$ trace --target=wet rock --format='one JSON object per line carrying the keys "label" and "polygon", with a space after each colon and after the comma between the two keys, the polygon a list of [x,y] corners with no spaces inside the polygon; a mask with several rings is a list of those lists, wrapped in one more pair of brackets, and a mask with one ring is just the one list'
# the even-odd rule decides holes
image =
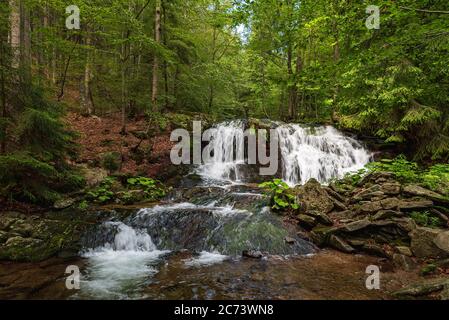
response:
{"label": "wet rock", "polygon": [[402,246],[398,246],[397,245],[396,250],[399,254],[404,255],[410,257],[414,256],[413,255],[413,254],[410,248],[408,247]]}
{"label": "wet rock", "polygon": [[335,235],[331,235],[329,239],[329,245],[334,248],[340,251],[347,253],[354,253],[355,251],[355,249],[349,245],[349,244],[339,237]]}
{"label": "wet rock", "polygon": [[337,210],[342,211],[347,211],[348,209],[346,205],[342,202],[336,199],[332,199],[334,206]]}
{"label": "wet rock", "polygon": [[411,271],[417,268],[415,263],[409,256],[401,254],[394,254],[393,257],[393,262],[396,267],[406,271]]}
{"label": "wet rock", "polygon": [[246,250],[242,252],[242,256],[247,258],[256,259],[261,259],[263,258],[263,254],[259,251],[251,250]]}
{"label": "wet rock", "polygon": [[410,234],[411,238],[411,249],[413,253],[416,257],[423,258],[444,258],[449,256],[449,252],[447,252],[439,248],[435,243],[435,241],[442,230],[438,229],[434,229],[425,227],[418,227]]}
{"label": "wet rock", "polygon": [[332,188],[328,187],[324,187],[329,196],[339,201],[340,202],[344,203],[346,202],[346,198],[342,196],[338,193],[333,190]]}
{"label": "wet rock", "polygon": [[318,223],[316,218],[308,215],[306,215],[302,214],[298,216],[298,224],[308,230],[313,229]]}
{"label": "wet rock", "polygon": [[332,211],[334,207],[334,203],[329,196],[326,191],[317,180],[312,179],[303,186],[294,189],[296,196],[297,203],[300,204],[301,209],[305,211],[302,212],[312,211],[316,211],[322,213],[327,214]]}
{"label": "wet rock", "polygon": [[364,252],[368,254],[373,255],[380,257],[389,259],[392,258],[382,247],[376,244],[367,243],[363,245],[364,246],[360,249]]}

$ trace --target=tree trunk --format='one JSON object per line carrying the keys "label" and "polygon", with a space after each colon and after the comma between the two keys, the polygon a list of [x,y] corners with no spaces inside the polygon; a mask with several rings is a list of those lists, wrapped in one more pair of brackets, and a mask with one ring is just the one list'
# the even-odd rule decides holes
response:
{"label": "tree trunk", "polygon": [[28,10],[25,5],[25,1],[21,0],[20,3],[20,69],[21,81],[25,91],[28,91],[31,80],[31,35],[30,14]]}
{"label": "tree trunk", "polygon": [[334,21],[333,23],[334,43],[335,41],[334,50],[334,60],[335,68],[334,83],[334,87],[333,104],[332,111],[331,120],[333,123],[337,121],[337,113],[338,101],[339,87],[337,81],[338,83],[337,65],[340,60],[340,46],[339,31],[337,23],[337,21]]}
{"label": "tree trunk", "polygon": [[289,45],[287,54],[288,56],[287,62],[288,64],[288,73],[289,77],[288,92],[288,120],[294,120],[296,116],[296,110],[297,92],[297,88],[295,79],[295,73],[294,75],[292,64],[293,60],[293,56],[292,47],[290,43]]}
{"label": "tree trunk", "polygon": [[6,128],[6,122],[5,122],[7,115],[6,88],[5,68],[7,67],[6,50],[5,46],[6,42],[5,35],[0,35],[0,82],[1,96],[2,118],[0,122],[0,154],[6,154],[6,141],[7,137]]}
{"label": "tree trunk", "polygon": [[[158,85],[159,79],[158,75],[159,69],[159,59],[156,53],[154,56],[153,66],[152,85],[152,108],[153,112],[158,112],[159,108],[158,107]],[[156,43],[160,43],[161,33],[161,0],[156,0],[155,17],[155,30],[154,37]]]}
{"label": "tree trunk", "polygon": [[[84,74],[82,98],[82,108],[86,113],[89,116],[91,116],[93,112],[93,104],[91,98],[92,97],[91,92],[91,88],[90,84],[91,80],[91,53],[90,48],[87,48]],[[91,38],[89,34],[86,37],[86,46],[89,47],[91,43]]]}
{"label": "tree trunk", "polygon": [[13,52],[12,67],[16,69],[19,68],[20,62],[20,50],[21,28],[20,5],[20,0],[10,0],[10,6],[11,10],[10,19],[10,29],[11,31],[9,36],[9,40],[12,52]]}

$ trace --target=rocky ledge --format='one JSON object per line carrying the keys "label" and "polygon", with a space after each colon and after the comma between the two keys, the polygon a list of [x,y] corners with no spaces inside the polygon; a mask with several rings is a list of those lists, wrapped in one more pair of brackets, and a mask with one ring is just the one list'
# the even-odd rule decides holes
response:
{"label": "rocky ledge", "polygon": [[[402,184],[396,180],[393,174],[386,172],[375,172],[369,174],[357,183],[339,181],[323,187],[315,180],[311,180],[305,185],[294,189],[297,202],[300,206],[300,211],[293,216],[303,230],[298,233],[321,247],[329,247],[347,253],[363,253],[391,260],[398,269],[420,272],[422,276],[442,274],[447,274],[449,267],[449,198],[415,184]],[[440,291],[444,292],[443,296],[447,296],[449,278],[444,277],[438,281],[432,278],[436,285],[426,282],[399,292],[398,296],[414,297]]]}

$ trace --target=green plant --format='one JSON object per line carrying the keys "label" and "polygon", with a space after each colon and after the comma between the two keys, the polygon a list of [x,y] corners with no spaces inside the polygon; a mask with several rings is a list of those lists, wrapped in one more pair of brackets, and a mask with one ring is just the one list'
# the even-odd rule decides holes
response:
{"label": "green plant", "polygon": [[272,203],[272,208],[276,210],[290,210],[288,209],[298,210],[299,206],[296,202],[296,197],[292,193],[290,188],[283,180],[279,179],[274,179],[274,180],[260,184],[259,187],[266,190],[267,194],[270,198]]}
{"label": "green plant", "polygon": [[437,228],[441,226],[442,222],[440,218],[427,211],[423,212],[412,212],[410,215],[411,217],[418,225],[426,227]]}
{"label": "green plant", "polygon": [[132,189],[144,190],[147,196],[147,200],[156,200],[161,198],[166,195],[166,191],[164,186],[158,181],[150,178],[144,177],[137,177],[133,178],[129,178],[127,181],[128,186]]}
{"label": "green plant", "polygon": [[374,162],[367,165],[368,170],[372,172],[386,171],[395,174],[397,179],[403,182],[418,182],[420,177],[419,172],[419,168],[417,164],[413,162],[408,161],[405,157],[401,155],[395,159],[384,159],[379,162]]}
{"label": "green plant", "polygon": [[114,172],[120,169],[121,163],[121,155],[115,152],[111,152],[109,153],[104,154],[102,161],[102,165],[103,167],[111,172]]}
{"label": "green plant", "polygon": [[113,185],[116,181],[117,180],[111,177],[107,177],[100,185],[99,187],[87,193],[87,196],[92,200],[98,203],[104,204],[109,202],[114,199],[115,195],[115,194],[111,189]]}
{"label": "green plant", "polygon": [[344,180],[350,182],[351,185],[356,186],[363,178],[366,174],[368,170],[366,169],[362,169],[354,173],[349,173],[345,175]]}

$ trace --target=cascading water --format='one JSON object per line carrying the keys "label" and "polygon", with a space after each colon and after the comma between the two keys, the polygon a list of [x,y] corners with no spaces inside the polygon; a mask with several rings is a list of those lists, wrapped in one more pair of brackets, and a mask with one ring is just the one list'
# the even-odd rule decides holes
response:
{"label": "cascading water", "polygon": [[[281,161],[282,178],[290,185],[304,184],[309,180],[313,178],[322,183],[326,183],[335,178],[341,178],[347,173],[362,169],[372,158],[371,154],[356,140],[346,136],[336,129],[330,126],[312,128],[293,124],[278,124],[275,131],[278,136]],[[245,146],[244,124],[241,120],[219,124],[215,129],[214,139],[210,142],[214,151],[213,162],[204,164],[198,168],[198,173],[205,178],[215,180],[224,180],[234,182],[242,182],[245,168]]]}
{"label": "cascading water", "polygon": [[371,154],[356,140],[346,136],[331,126],[312,128],[303,127],[299,125],[287,124],[278,127],[277,130],[282,158],[282,175],[284,180],[292,186],[299,184],[304,184],[308,181],[313,178],[322,183],[326,183],[335,178],[341,178],[347,173],[362,169],[372,158]]}
{"label": "cascading water", "polygon": [[[248,167],[245,163],[244,122],[235,121],[216,126],[216,136],[211,142],[214,151],[212,161],[196,168],[205,183],[196,184],[186,189],[179,188],[173,195],[168,203],[150,208],[145,208],[131,214],[121,215],[98,226],[84,237],[84,251],[82,255],[87,260],[82,279],[81,290],[72,298],[131,299],[139,299],[148,297],[144,290],[153,283],[160,270],[170,264],[171,256],[187,251],[192,253],[181,260],[182,268],[190,269],[209,267],[214,264],[232,264],[234,257],[239,257],[245,250],[256,250],[274,255],[307,255],[315,252],[315,246],[297,236],[296,230],[287,228],[279,217],[271,213],[268,200],[250,185],[242,183],[248,181]],[[279,139],[283,178],[291,185],[302,183],[313,177],[324,183],[335,177],[339,177],[350,171],[363,167],[370,159],[369,153],[355,140],[345,136],[331,127],[322,127],[314,129],[305,128],[298,125],[281,125],[276,128]]]}

